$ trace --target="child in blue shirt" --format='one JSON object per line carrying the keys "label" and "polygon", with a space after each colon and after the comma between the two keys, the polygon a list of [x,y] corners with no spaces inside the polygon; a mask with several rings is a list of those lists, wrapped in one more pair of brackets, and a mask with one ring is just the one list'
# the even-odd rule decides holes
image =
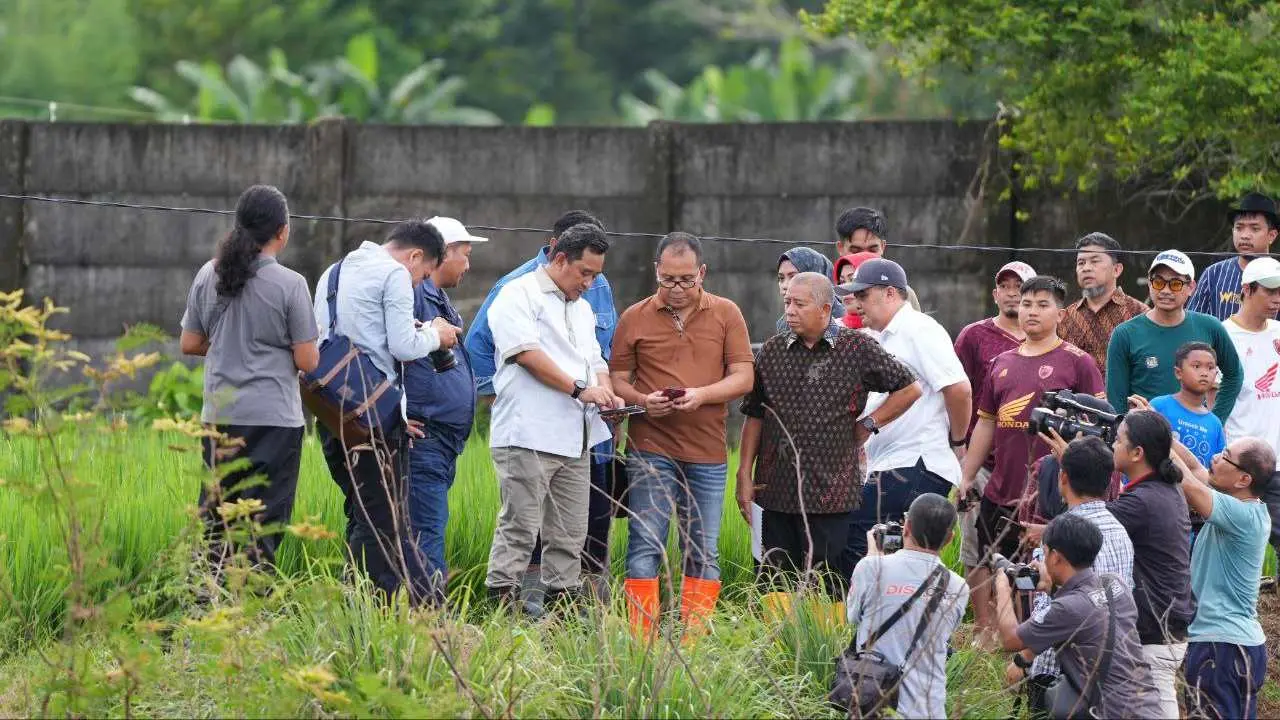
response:
{"label": "child in blue shirt", "polygon": [[[1217,377],[1217,358],[1213,347],[1204,342],[1188,342],[1179,347],[1175,354],[1174,375],[1182,387],[1177,394],[1155,397],[1150,402],[1151,408],[1167,419],[1172,428],[1174,438],[1184,445],[1204,467],[1210,467],[1214,456],[1227,447],[1223,423],[1207,406],[1207,397]],[[1193,538],[1205,521],[1193,512],[1191,517]]]}

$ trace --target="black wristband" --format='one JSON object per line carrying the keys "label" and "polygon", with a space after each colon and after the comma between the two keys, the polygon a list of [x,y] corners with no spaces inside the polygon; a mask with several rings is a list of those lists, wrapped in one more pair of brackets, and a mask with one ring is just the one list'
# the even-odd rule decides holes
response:
{"label": "black wristband", "polygon": [[949,438],[949,443],[952,448],[962,447],[967,444],[967,440],[964,438],[957,440]]}
{"label": "black wristband", "polygon": [[1021,652],[1013,654],[1012,661],[1014,665],[1025,671],[1029,671],[1034,661],[1025,659]]}

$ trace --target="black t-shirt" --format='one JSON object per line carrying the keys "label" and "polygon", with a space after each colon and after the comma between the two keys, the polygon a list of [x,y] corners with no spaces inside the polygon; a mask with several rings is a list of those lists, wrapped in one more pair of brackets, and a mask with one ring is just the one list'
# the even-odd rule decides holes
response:
{"label": "black t-shirt", "polygon": [[1190,527],[1188,507],[1180,488],[1153,476],[1132,480],[1122,494],[1106,507],[1125,528],[1134,546],[1133,594],[1139,613],[1137,628],[1143,644],[1166,644],[1185,640],[1188,627],[1195,614],[1195,601],[1190,588]]}

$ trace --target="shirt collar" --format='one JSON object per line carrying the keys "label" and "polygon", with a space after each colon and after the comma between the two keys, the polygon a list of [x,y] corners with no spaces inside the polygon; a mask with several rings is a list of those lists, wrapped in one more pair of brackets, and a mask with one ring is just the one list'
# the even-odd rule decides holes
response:
{"label": "shirt collar", "polygon": [[[1122,307],[1124,301],[1127,297],[1121,287],[1118,284],[1115,290],[1110,297],[1104,307],[1108,304],[1114,304]],[[1074,305],[1078,311],[1087,307],[1087,298],[1081,297],[1079,301]]]}
{"label": "shirt collar", "polygon": [[[835,339],[838,335],[841,327],[833,322],[827,326],[823,335],[815,346],[816,348],[824,344],[833,348]],[[788,328],[786,345],[789,349],[796,341],[800,340],[799,336],[793,331]]]}
{"label": "shirt collar", "polygon": [[550,245],[544,245],[538,252],[535,257],[535,259],[537,266],[542,267],[548,265],[550,261]]}
{"label": "shirt collar", "polygon": [[1061,587],[1059,592],[1069,592],[1084,584],[1091,582],[1095,574],[1092,568],[1087,568],[1079,570]]}
{"label": "shirt collar", "polygon": [[541,265],[534,272],[535,277],[540,291],[544,293],[554,293],[560,300],[568,302],[565,295],[550,277],[546,269],[546,265]]}
{"label": "shirt collar", "polygon": [[1106,503],[1102,500],[1092,500],[1081,503],[1068,511],[1069,513],[1085,515],[1095,514],[1106,509]]}
{"label": "shirt collar", "polygon": [[422,286],[425,296],[437,300],[442,300],[447,301],[447,296],[444,291],[436,286],[429,276],[422,281]]}
{"label": "shirt collar", "polygon": [[904,302],[901,308],[895,313],[893,317],[883,330],[880,331],[881,336],[889,335],[896,331],[899,324],[908,322],[907,314],[915,311],[909,304]]}

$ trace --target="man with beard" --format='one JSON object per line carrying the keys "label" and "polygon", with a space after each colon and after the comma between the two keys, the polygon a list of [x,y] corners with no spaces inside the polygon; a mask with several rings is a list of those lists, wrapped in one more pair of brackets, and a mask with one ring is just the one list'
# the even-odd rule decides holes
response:
{"label": "man with beard", "polygon": [[1090,354],[1105,379],[1107,347],[1112,333],[1119,324],[1148,311],[1146,304],[1125,294],[1118,284],[1118,279],[1124,268],[1120,257],[1121,246],[1115,239],[1101,232],[1092,232],[1077,240],[1076,274],[1083,298],[1068,306],[1063,321],[1057,329],[1060,337]]}

